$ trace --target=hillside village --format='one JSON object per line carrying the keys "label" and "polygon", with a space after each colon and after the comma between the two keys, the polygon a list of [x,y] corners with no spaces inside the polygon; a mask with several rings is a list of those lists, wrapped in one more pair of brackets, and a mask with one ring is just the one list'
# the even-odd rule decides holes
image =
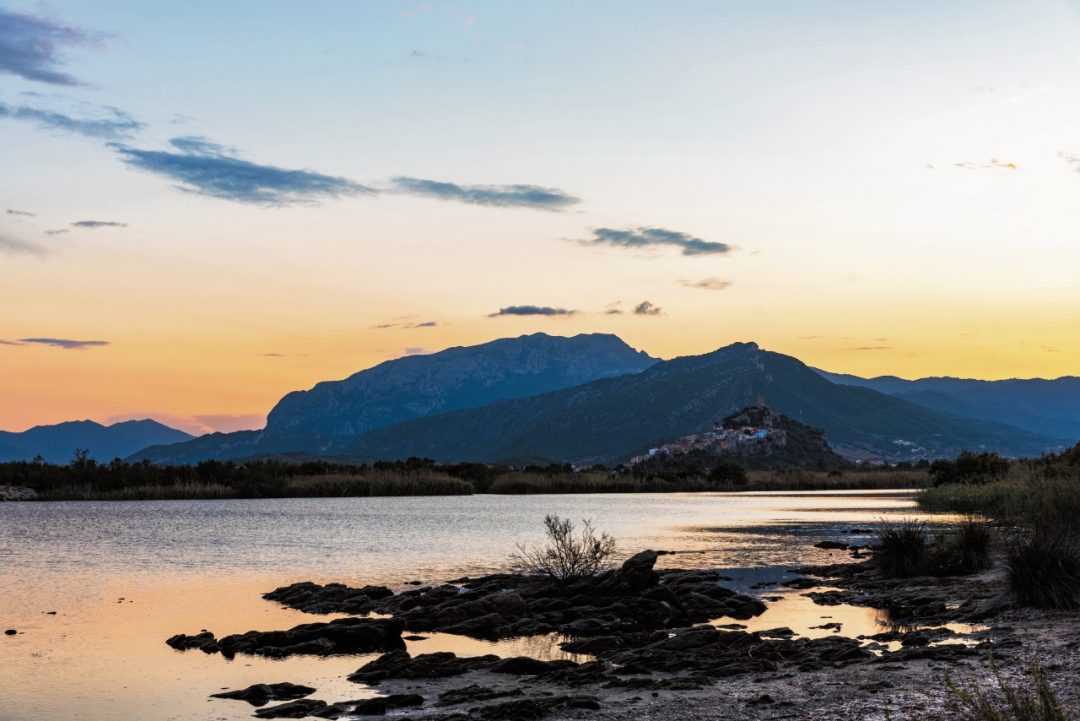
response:
{"label": "hillside village", "polygon": [[656,458],[683,455],[694,452],[705,452],[713,455],[730,457],[765,456],[787,445],[788,438],[786,430],[780,428],[780,415],[760,403],[757,407],[751,407],[717,422],[707,431],[686,436],[667,444],[651,449],[646,453],[631,458],[628,465],[633,466]]}

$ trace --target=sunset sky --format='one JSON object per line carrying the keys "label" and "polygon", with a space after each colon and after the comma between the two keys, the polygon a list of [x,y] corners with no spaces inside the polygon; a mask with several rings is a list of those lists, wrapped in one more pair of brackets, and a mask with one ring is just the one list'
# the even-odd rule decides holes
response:
{"label": "sunset sky", "polygon": [[182,2],[0,2],[0,429],[82,418],[106,421],[149,416],[192,432],[259,427],[280,395],[396,357],[528,333],[614,332],[635,347],[667,359],[749,339],[827,370],[872,375],[1002,378],[1080,374],[1080,3],[1076,2],[575,2]]}

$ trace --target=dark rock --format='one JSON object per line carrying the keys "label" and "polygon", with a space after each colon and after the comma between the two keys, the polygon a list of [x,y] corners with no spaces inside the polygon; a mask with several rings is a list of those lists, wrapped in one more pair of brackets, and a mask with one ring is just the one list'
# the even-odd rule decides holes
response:
{"label": "dark rock", "polygon": [[272,600],[308,613],[366,613],[375,609],[379,601],[394,596],[393,591],[382,586],[365,586],[361,588],[351,588],[343,584],[333,583],[323,586],[310,582],[302,582],[279,588],[263,595],[265,599]]}
{"label": "dark rock", "polygon": [[659,576],[653,569],[660,553],[650,550],[636,554],[624,562],[618,573],[618,581],[625,584],[631,591],[641,591],[659,584]]}
{"label": "dark rock", "polygon": [[244,689],[211,694],[215,698],[242,700],[247,702],[254,706],[262,706],[272,700],[291,700],[298,699],[313,693],[315,688],[285,682],[273,684],[255,684]]}
{"label": "dark rock", "polygon": [[490,687],[478,685],[471,685],[451,690],[439,694],[437,706],[448,706],[514,696],[522,696],[523,692],[519,687],[507,690],[497,690]]}
{"label": "dark rock", "polygon": [[357,654],[404,648],[404,643],[400,637],[405,623],[398,619],[342,618],[326,623],[304,624],[285,631],[273,631],[267,632],[253,631],[224,637],[217,642],[223,655],[230,658],[236,654],[251,654],[277,658],[300,654],[315,655]]}
{"label": "dark rock", "polygon": [[522,656],[502,659],[488,669],[495,673],[518,675],[540,675],[567,668],[579,666],[575,662],[566,660],[556,661],[544,661]]}
{"label": "dark rock", "polygon": [[357,704],[352,710],[352,714],[369,716],[376,715],[385,715],[388,707],[387,702],[385,698],[378,697],[365,700]]}
{"label": "dark rock", "polygon": [[781,585],[792,588],[801,589],[805,589],[814,588],[822,585],[821,580],[803,577],[797,577],[783,582]]}
{"label": "dark rock", "polygon": [[17,630],[15,629],[8,629],[4,631],[5,635],[12,636],[17,634]]}
{"label": "dark rock", "polygon": [[274,706],[261,708],[256,711],[255,715],[259,718],[302,718],[327,707],[326,702],[319,700],[301,699]]}
{"label": "dark rock", "polygon": [[460,675],[472,670],[489,667],[501,659],[493,655],[464,658],[449,652],[422,654],[413,657],[405,650],[397,650],[386,654],[366,664],[348,677],[349,681],[369,683],[373,683],[392,678],[439,678]]}
{"label": "dark rock", "polygon": [[201,633],[194,635],[177,634],[166,640],[166,644],[175,649],[185,651],[191,649],[198,649],[208,654],[217,653],[220,649],[218,642],[211,632],[204,630]]}
{"label": "dark rock", "polygon": [[553,697],[525,698],[470,709],[469,718],[485,721],[531,721],[542,718],[554,712],[577,709],[600,710],[600,703],[592,696],[554,696]]}
{"label": "dark rock", "polygon": [[814,629],[831,630],[835,632],[839,632],[842,628],[842,623],[836,622],[829,622],[823,624],[810,627]]}
{"label": "dark rock", "polygon": [[815,548],[830,550],[847,550],[849,546],[844,543],[833,541],[824,541],[814,544]]}

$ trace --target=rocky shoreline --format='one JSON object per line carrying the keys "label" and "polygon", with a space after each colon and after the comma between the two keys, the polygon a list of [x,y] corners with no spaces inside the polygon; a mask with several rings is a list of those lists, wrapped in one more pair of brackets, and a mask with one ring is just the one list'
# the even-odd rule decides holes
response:
{"label": "rocky shoreline", "polygon": [[[297,583],[266,593],[265,598],[311,614],[364,614],[280,631],[256,631],[217,638],[211,632],[169,638],[169,646],[225,655],[254,654],[278,658],[296,654],[328,655],[382,653],[350,674],[348,679],[384,695],[371,699],[331,702],[315,699],[286,683],[282,695],[266,684],[221,695],[253,702],[260,718],[341,718],[377,715],[457,721],[476,719],[607,718],[883,718],[887,710],[940,709],[945,693],[942,672],[966,667],[984,676],[991,659],[1007,673],[1020,673],[1029,654],[1050,648],[1074,670],[1080,653],[1080,629],[1075,629],[1077,615],[1014,609],[994,571],[963,578],[884,579],[869,560],[794,569],[785,586],[802,593],[824,609],[842,604],[886,609],[894,625],[874,635],[844,637],[840,622],[821,626],[834,633],[816,638],[801,637],[785,627],[753,632],[724,621],[752,619],[767,610],[764,602],[720,585],[729,579],[714,571],[654,569],[661,552],[645,551],[601,576],[562,583],[548,578],[500,574],[395,592],[382,586],[349,587],[342,584]],[[462,657],[447,652],[410,655],[404,642],[428,631],[486,639],[559,634],[560,646],[583,660],[553,660],[489,655]],[[954,626],[981,623],[961,633]]]}

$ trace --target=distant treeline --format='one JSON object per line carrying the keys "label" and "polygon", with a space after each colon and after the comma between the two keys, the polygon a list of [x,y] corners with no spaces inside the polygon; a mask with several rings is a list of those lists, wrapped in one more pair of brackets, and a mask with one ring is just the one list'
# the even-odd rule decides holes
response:
{"label": "distant treeline", "polygon": [[205,461],[192,465],[156,465],[145,461],[130,463],[118,459],[106,464],[97,462],[79,452],[68,465],[51,464],[40,460],[0,463],[0,486],[30,487],[46,500],[103,500],[451,495],[482,493],[505,494],[734,491],[739,490],[802,490],[856,488],[921,487],[927,482],[925,471],[885,469],[864,471],[816,471],[799,469],[749,472],[730,461],[705,469],[692,464],[668,468],[575,468],[566,463],[517,467],[476,463],[441,463],[421,458],[360,464],[318,460]]}

